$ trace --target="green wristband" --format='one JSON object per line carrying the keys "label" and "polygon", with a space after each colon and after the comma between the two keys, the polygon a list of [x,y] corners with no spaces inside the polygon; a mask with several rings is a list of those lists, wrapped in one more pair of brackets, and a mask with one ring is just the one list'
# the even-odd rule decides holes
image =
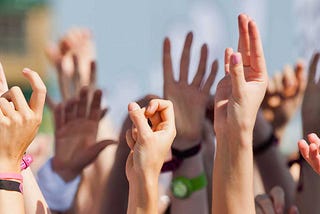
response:
{"label": "green wristband", "polygon": [[171,190],[173,194],[176,198],[184,199],[190,197],[191,194],[206,187],[207,185],[207,181],[205,173],[201,173],[200,175],[194,178],[190,179],[183,176],[177,177],[172,180],[171,186]]}

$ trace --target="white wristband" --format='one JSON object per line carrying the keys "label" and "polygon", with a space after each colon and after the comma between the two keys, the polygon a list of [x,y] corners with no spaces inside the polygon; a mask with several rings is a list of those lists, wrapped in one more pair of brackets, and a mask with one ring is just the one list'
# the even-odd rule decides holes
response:
{"label": "white wristband", "polygon": [[65,182],[58,174],[53,171],[51,162],[52,158],[51,157],[41,168],[37,174],[37,178],[39,186],[45,198],[50,209],[56,211],[67,211],[71,206],[75,197],[81,179],[80,175],[71,181]]}

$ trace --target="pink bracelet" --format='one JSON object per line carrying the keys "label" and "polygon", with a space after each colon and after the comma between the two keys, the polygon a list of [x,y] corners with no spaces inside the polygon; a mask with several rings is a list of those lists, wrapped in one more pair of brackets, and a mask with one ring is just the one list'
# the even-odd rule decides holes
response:
{"label": "pink bracelet", "polygon": [[25,155],[22,159],[20,166],[21,170],[25,170],[26,169],[30,166],[33,161],[33,159],[31,155]]}
{"label": "pink bracelet", "polygon": [[20,181],[21,183],[23,182],[23,178],[21,174],[17,173],[0,173],[0,180],[11,180],[11,179]]}

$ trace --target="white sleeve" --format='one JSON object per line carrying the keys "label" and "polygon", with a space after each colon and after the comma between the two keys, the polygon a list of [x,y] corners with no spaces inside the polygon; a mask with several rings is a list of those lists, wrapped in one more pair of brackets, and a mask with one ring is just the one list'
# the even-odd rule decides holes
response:
{"label": "white sleeve", "polygon": [[39,186],[47,202],[50,209],[57,211],[67,211],[71,206],[75,197],[80,181],[80,175],[74,179],[66,183],[58,174],[53,171],[51,162],[52,158],[51,157],[41,168],[37,174],[37,178]]}

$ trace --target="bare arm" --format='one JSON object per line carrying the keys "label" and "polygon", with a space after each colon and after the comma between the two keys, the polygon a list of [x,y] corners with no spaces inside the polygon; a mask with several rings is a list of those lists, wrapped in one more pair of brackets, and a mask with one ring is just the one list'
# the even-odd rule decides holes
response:
{"label": "bare arm", "polygon": [[42,194],[36,181],[30,168],[28,168],[24,170],[23,169],[22,173],[24,180],[24,202],[25,206],[26,214],[49,214],[51,213],[47,204]]}
{"label": "bare arm", "polygon": [[[280,153],[279,148],[274,145],[271,145],[264,151],[254,156],[261,175],[266,192],[269,192],[275,186],[279,186],[284,189],[285,195],[285,200],[286,210],[293,204],[296,190],[295,191],[296,186],[294,181],[290,173],[284,156]],[[254,147],[258,147],[262,144],[269,140],[271,135],[273,134],[273,129],[269,123],[264,118],[260,111],[257,116],[254,132]]]}

